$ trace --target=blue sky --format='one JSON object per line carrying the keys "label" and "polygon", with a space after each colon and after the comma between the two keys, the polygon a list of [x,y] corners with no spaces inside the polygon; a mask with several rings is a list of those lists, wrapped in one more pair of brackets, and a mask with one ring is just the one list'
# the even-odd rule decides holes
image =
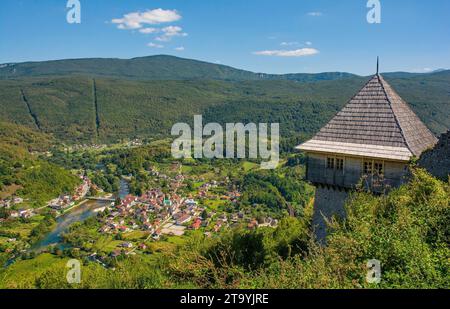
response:
{"label": "blue sky", "polygon": [[81,0],[81,24],[69,24],[66,20],[66,0],[0,0],[0,63],[72,58],[103,57],[128,58],[159,54],[167,54],[219,63],[257,72],[275,73],[343,71],[366,75],[374,73],[376,55],[381,57],[381,71],[404,71],[425,72],[440,68],[450,68],[450,0],[381,0],[381,24],[369,24],[365,18],[369,10],[366,6],[368,0],[342,0],[336,1],[314,0],[169,0]]}

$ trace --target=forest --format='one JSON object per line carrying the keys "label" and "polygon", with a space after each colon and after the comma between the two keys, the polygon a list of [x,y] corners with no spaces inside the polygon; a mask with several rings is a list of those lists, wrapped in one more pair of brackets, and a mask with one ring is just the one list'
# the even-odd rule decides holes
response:
{"label": "forest", "polygon": [[[192,123],[193,114],[202,114],[205,122],[232,123],[280,123],[282,149],[287,151],[322,127],[370,78],[343,73],[299,74],[277,75],[251,73],[223,66],[166,56],[155,56],[126,60],[91,59],[48,62],[26,63],[0,69],[0,120],[16,123],[52,135],[63,143],[113,143],[125,139],[158,139],[170,136],[171,127],[178,122]],[[434,133],[439,134],[450,126],[450,118],[448,86],[450,79],[450,70],[426,74],[388,73],[383,75]],[[159,74],[154,73],[160,68]]]}

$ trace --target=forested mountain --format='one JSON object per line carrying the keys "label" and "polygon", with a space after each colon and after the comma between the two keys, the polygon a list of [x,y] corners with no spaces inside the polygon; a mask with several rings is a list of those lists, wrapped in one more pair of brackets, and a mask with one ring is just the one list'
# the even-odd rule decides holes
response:
{"label": "forested mountain", "polygon": [[60,60],[37,62],[13,63],[0,65],[0,79],[11,79],[27,77],[34,77],[79,75],[97,77],[106,77],[137,80],[189,80],[193,79],[238,81],[245,80],[288,80],[307,81],[330,80],[355,77],[351,73],[332,72],[313,74],[288,74],[282,75],[258,73],[242,70],[223,65],[165,55],[142,57],[130,59],[96,58]]}
{"label": "forested mountain", "polygon": [[[161,137],[169,135],[172,125],[177,122],[191,122],[194,114],[204,114],[204,121],[231,122],[279,122],[283,140],[292,140],[292,144],[315,132],[334,115],[369,78],[344,73],[298,74],[278,75],[258,74],[220,65],[168,56],[154,56],[129,60],[109,59],[91,59],[69,60],[4,65],[0,70],[0,120],[16,123],[50,134],[65,142],[112,142],[122,138],[147,137]],[[426,124],[437,134],[450,127],[450,70],[429,74],[388,73],[383,75]]]}

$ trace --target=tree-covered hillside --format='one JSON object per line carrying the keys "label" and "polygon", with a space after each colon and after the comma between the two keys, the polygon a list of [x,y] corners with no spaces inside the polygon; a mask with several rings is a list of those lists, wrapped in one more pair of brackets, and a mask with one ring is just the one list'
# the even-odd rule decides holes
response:
{"label": "tree-covered hillside", "polygon": [[[336,80],[304,83],[295,81],[280,80],[242,81],[238,82],[213,80],[143,81],[119,79],[103,79],[78,76],[74,77],[30,78],[0,81],[0,120],[16,123],[51,134],[66,142],[112,142],[122,138],[155,138],[169,135],[172,125],[179,121],[192,122],[194,113],[204,115],[205,121],[228,122],[279,122],[283,140],[292,140],[289,147],[305,137],[314,133],[330,119],[358,90],[366,82],[367,78],[357,77]],[[436,133],[441,133],[450,126],[450,72],[443,72],[432,74],[399,78],[386,78],[425,123]]]}
{"label": "tree-covered hillside", "polygon": [[[450,184],[441,182],[421,170],[416,170],[411,182],[385,196],[377,197],[364,192],[354,193],[346,205],[347,217],[345,221],[333,221],[330,227],[331,231],[326,247],[319,247],[309,240],[306,221],[286,220],[276,230],[236,231],[218,240],[193,244],[189,247],[180,248],[172,262],[167,265],[178,280],[190,280],[205,288],[386,288],[448,288],[450,267],[449,256]],[[367,262],[373,259],[379,260],[381,265],[381,281],[379,285],[366,282],[366,276],[368,272]]]}
{"label": "tree-covered hillside", "polygon": [[38,158],[38,153],[47,151],[54,141],[49,136],[18,125],[4,123],[0,122],[0,198],[9,198],[14,195],[19,196],[25,199],[24,203],[19,207],[36,207],[45,205],[49,200],[58,196],[62,193],[70,193],[80,181],[80,179],[61,167]]}

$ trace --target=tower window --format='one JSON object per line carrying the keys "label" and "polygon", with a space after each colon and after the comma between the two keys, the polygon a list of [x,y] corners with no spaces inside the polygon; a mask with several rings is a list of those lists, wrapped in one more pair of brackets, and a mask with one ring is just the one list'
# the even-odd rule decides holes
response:
{"label": "tower window", "polygon": [[376,174],[381,175],[384,173],[384,169],[383,162],[374,162],[374,171],[372,171]]}
{"label": "tower window", "polygon": [[384,163],[381,161],[377,161],[367,160],[363,162],[363,168],[364,174],[369,175],[373,174],[378,175],[382,175],[384,172]]}
{"label": "tower window", "polygon": [[336,170],[343,171],[344,167],[344,159],[340,158],[336,158]]}
{"label": "tower window", "polygon": [[328,157],[327,160],[327,169],[334,169],[335,163],[335,159],[333,158]]}
{"label": "tower window", "polygon": [[363,170],[364,174],[368,175],[373,173],[373,162],[371,161],[364,161],[363,166]]}

